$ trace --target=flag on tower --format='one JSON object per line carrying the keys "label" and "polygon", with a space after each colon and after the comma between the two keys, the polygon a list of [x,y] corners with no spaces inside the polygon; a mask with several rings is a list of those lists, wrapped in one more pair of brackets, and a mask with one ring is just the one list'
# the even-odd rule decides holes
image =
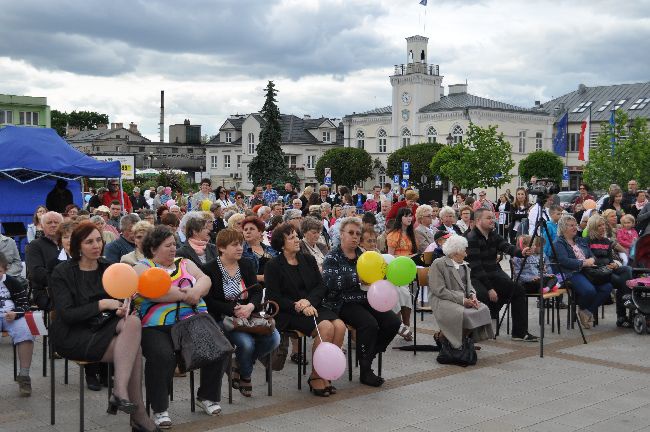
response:
{"label": "flag on tower", "polygon": [[579,138],[578,160],[588,162],[589,160],[590,134],[590,114],[583,121],[581,125],[581,130]]}
{"label": "flag on tower", "polygon": [[567,148],[567,137],[568,117],[568,113],[564,113],[566,114],[557,122],[557,131],[555,136],[553,140],[553,150],[558,156],[565,157]]}
{"label": "flag on tower", "polygon": [[427,6],[427,0],[421,0],[419,3],[420,5]]}

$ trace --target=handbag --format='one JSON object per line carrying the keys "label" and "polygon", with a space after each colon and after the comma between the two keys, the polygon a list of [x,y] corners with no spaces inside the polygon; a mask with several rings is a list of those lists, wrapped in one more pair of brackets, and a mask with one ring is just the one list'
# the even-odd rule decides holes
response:
{"label": "handbag", "polygon": [[179,368],[183,372],[199,369],[210,364],[221,361],[234,351],[233,347],[217,324],[213,317],[208,313],[199,313],[195,306],[191,306],[195,314],[179,321],[180,301],[178,301],[176,311],[175,322],[171,329],[171,337]]}
{"label": "handbag", "polygon": [[611,281],[612,270],[606,266],[599,266],[597,267],[586,267],[581,270],[583,274],[592,284],[597,285],[602,285],[607,283]]}
{"label": "handbag", "polygon": [[440,338],[440,351],[436,359],[439,364],[453,364],[465,367],[471,365],[475,365],[477,361],[477,354],[475,349],[474,342],[471,336],[465,336],[462,345],[459,349],[453,348],[446,338]]}
{"label": "handbag", "polygon": [[261,313],[254,312],[247,318],[241,318],[230,316],[224,317],[223,324],[225,331],[238,331],[258,335],[271,335],[275,329],[275,323],[274,316],[279,312],[279,306],[275,301],[269,300],[262,303],[262,310],[266,309],[269,306],[273,306],[274,312],[270,314],[266,312],[263,316]]}
{"label": "handbag", "polygon": [[90,318],[86,321],[90,330],[94,333],[98,331],[114,319],[119,319],[116,314],[114,310],[110,311],[105,311],[98,314]]}

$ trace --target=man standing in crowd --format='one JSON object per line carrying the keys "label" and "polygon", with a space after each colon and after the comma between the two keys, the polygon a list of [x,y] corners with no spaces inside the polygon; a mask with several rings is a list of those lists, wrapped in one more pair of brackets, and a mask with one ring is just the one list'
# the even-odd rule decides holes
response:
{"label": "man standing in crowd", "polygon": [[200,190],[195,194],[194,194],[191,206],[193,210],[202,210],[201,204],[205,199],[213,203],[217,201],[216,197],[214,193],[211,189],[211,180],[208,178],[202,178],[200,185]]}
{"label": "man standing in crowd", "polygon": [[390,201],[382,198],[380,208],[380,212],[376,216],[376,220],[377,222],[375,226],[375,230],[378,235],[386,231],[386,218],[392,206]]}
{"label": "man standing in crowd", "polygon": [[485,190],[481,190],[478,195],[478,200],[474,202],[473,207],[473,211],[476,211],[481,208],[489,209],[490,210],[495,211],[495,206],[487,197],[487,193]]}
{"label": "man standing in crowd", "polygon": [[393,192],[392,191],[392,187],[391,183],[384,183],[383,188],[381,194],[382,200],[386,200],[392,204],[394,200]]}
{"label": "man standing in crowd", "polygon": [[250,201],[250,208],[254,207],[258,205],[264,205],[265,203],[263,196],[263,186],[259,185],[255,187],[255,191],[253,196]]}
{"label": "man standing in crowd", "polygon": [[290,205],[293,199],[298,195],[296,191],[294,189],[292,184],[288,182],[285,185],[285,193],[284,200],[285,204]]}
{"label": "man standing in crowd", "polygon": [[622,206],[627,213],[627,209],[636,201],[636,199],[638,189],[638,185],[636,179],[631,179],[628,183],[628,190],[623,196]]}
{"label": "man standing in crowd", "polygon": [[58,213],[53,211],[49,211],[42,216],[42,223],[44,236],[37,239],[31,242],[26,249],[25,256],[25,260],[27,271],[27,277],[31,285],[33,301],[41,310],[50,310],[50,299],[47,291],[48,281],[48,266],[57,259],[59,252],[59,248],[57,242],[57,231],[59,226],[63,221],[63,217]]}
{"label": "man standing in crowd", "polygon": [[123,205],[126,213],[132,213],[133,209],[129,198],[126,192],[122,191],[121,199],[120,196],[119,183],[118,179],[110,179],[108,183],[108,191],[104,194],[102,204],[108,206],[110,206],[113,201],[118,201],[118,203]]}
{"label": "man standing in crowd", "polygon": [[266,184],[266,189],[263,194],[263,198],[266,205],[271,206],[278,201],[278,194],[276,190],[273,187],[272,183],[269,180]]}
{"label": "man standing in crowd", "polygon": [[58,179],[55,186],[48,194],[46,198],[46,206],[48,210],[57,212],[63,214],[67,205],[73,204],[73,197],[71,191],[67,189],[67,182],[62,179]]}
{"label": "man standing in crowd", "polygon": [[110,203],[110,217],[107,222],[108,224],[112,226],[117,230],[119,230],[120,224],[121,211],[121,207],[119,201],[115,200]]}
{"label": "man standing in crowd", "polygon": [[120,219],[120,224],[121,234],[118,239],[108,244],[105,249],[104,254],[105,259],[111,263],[119,263],[122,256],[131,252],[135,249],[134,236],[132,230],[132,226],[139,222],[140,218],[134,214],[127,214]]}
{"label": "man standing in crowd", "polygon": [[279,216],[283,216],[283,205],[280,203],[275,203],[277,204],[272,204],[271,207],[272,217]]}
{"label": "man standing in crowd", "polygon": [[538,338],[528,333],[528,310],[525,294],[522,288],[513,282],[509,276],[502,270],[497,258],[498,252],[519,257],[532,255],[532,250],[527,247],[521,250],[510,244],[494,230],[495,226],[495,218],[494,211],[486,208],[479,208],[475,213],[475,228],[470,231],[467,236],[468,245],[466,258],[471,270],[471,280],[477,294],[477,298],[489,307],[493,321],[499,319],[499,311],[504,304],[510,302],[510,309],[512,316],[512,339],[527,342],[537,342]]}
{"label": "man standing in crowd", "polygon": [[411,189],[410,189],[405,192],[405,199],[394,204],[392,206],[387,216],[386,215],[386,220],[395,219],[400,208],[407,207],[411,208],[413,214],[415,215],[418,207],[417,200],[420,198],[417,192]]}
{"label": "man standing in crowd", "polygon": [[145,208],[149,208],[149,206],[146,201],[144,197],[140,194],[140,188],[138,187],[134,187],[133,189],[133,193],[130,199],[132,205],[133,211],[137,212],[142,209]]}
{"label": "man standing in crowd", "polygon": [[362,187],[357,187],[357,192],[356,194],[352,196],[353,200],[353,204],[358,208],[362,207],[366,200],[366,196],[364,192]]}
{"label": "man standing in crowd", "polygon": [[88,203],[87,210],[92,213],[93,211],[103,205],[103,198],[107,190],[105,187],[99,187],[96,194],[92,196],[91,197]]}

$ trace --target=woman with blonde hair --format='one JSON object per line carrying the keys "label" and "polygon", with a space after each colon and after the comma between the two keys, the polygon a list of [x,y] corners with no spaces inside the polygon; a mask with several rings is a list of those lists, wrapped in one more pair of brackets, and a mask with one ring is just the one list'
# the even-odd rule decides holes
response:
{"label": "woman with blonde hair", "polygon": [[227,228],[235,229],[236,231],[243,232],[242,225],[242,223],[246,216],[242,213],[236,213],[234,214],[228,218],[227,224]]}
{"label": "woman with blonde hair", "polygon": [[131,252],[121,257],[120,262],[130,264],[128,265],[134,266],[146,258],[144,255],[142,248],[143,240],[149,233],[153,231],[154,227],[152,224],[147,221],[139,221],[131,228],[135,245],[135,249]]}

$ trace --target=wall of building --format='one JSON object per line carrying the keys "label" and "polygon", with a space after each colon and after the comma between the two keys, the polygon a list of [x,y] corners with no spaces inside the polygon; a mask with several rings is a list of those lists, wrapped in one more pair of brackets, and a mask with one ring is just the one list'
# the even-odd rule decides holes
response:
{"label": "wall of building", "polygon": [[[0,126],[9,124],[22,126],[51,127],[51,115],[50,108],[47,104],[47,97],[39,97],[8,95],[0,94],[0,111],[4,111],[0,117]],[[11,121],[7,121],[6,111],[11,111]],[[32,121],[34,116],[30,113],[37,113],[37,117],[36,121]],[[21,116],[23,121],[21,123]]]}

